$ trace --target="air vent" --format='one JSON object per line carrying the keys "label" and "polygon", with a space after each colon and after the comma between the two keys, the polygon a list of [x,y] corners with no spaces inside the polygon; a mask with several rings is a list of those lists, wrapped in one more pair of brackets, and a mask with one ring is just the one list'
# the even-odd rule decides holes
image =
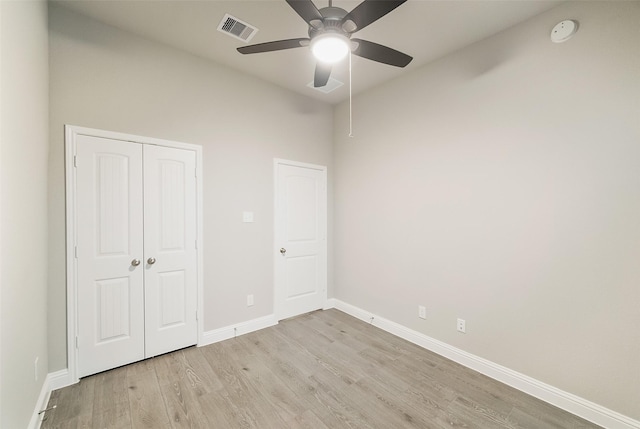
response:
{"label": "air vent", "polygon": [[326,85],[322,87],[314,87],[314,81],[310,82],[307,86],[308,87],[327,94],[335,90],[343,85],[343,82],[337,80],[332,77],[330,77]]}
{"label": "air vent", "polygon": [[258,30],[257,28],[232,16],[226,13],[218,27],[218,31],[222,32],[240,40],[247,42],[252,39]]}

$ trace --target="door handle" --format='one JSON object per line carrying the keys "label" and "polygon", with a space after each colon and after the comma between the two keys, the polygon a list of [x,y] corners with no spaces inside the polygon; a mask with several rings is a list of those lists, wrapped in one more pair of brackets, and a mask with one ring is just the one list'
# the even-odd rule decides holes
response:
{"label": "door handle", "polygon": [[284,255],[286,254],[286,250],[285,248],[281,248],[280,251],[281,254]]}
{"label": "door handle", "polygon": [[135,267],[139,265],[141,261],[138,259],[134,259],[131,261],[131,265]]}
{"label": "door handle", "polygon": [[156,261],[156,259],[152,257],[148,258],[147,262],[149,265],[153,265]]}

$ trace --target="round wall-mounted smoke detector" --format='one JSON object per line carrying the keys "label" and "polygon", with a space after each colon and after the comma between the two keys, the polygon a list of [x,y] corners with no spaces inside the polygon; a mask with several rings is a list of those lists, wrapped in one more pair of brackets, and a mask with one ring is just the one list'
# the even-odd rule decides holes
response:
{"label": "round wall-mounted smoke detector", "polygon": [[552,41],[555,43],[559,43],[564,42],[571,38],[578,30],[578,22],[574,20],[565,20],[560,22],[553,28],[550,36]]}

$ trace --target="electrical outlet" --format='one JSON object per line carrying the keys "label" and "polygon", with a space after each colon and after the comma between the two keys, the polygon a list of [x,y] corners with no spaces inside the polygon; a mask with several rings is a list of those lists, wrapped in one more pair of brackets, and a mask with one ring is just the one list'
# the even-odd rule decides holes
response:
{"label": "electrical outlet", "polygon": [[466,323],[464,319],[459,319],[458,317],[457,322],[457,331],[461,332],[462,333],[466,333]]}
{"label": "electrical outlet", "polygon": [[38,381],[38,369],[39,357],[36,357],[34,363],[34,380],[37,381]]}
{"label": "electrical outlet", "polygon": [[426,319],[426,307],[424,306],[418,306],[418,317],[422,319]]}
{"label": "electrical outlet", "polygon": [[255,295],[251,294],[247,296],[247,306],[249,307],[254,305],[254,296]]}
{"label": "electrical outlet", "polygon": [[254,213],[252,212],[247,211],[243,212],[243,222],[246,223],[253,223],[254,221]]}

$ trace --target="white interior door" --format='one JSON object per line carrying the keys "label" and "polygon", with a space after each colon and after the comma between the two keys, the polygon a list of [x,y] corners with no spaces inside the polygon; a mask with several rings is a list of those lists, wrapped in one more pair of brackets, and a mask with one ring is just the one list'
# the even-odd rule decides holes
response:
{"label": "white interior door", "polygon": [[276,315],[279,320],[322,308],[326,301],[327,273],[327,257],[326,232],[327,213],[326,168],[322,167],[276,160],[276,213],[275,299]]}
{"label": "white interior door", "polygon": [[76,155],[77,211],[77,279],[78,345],[80,352],[78,358],[78,372],[80,377],[136,361],[144,358],[144,322],[143,245],[143,224],[142,145],[88,136],[79,136]]}
{"label": "white interior door", "polygon": [[81,377],[192,345],[197,343],[197,210],[196,155],[193,151],[84,135],[78,135],[76,144],[77,316],[78,377]]}
{"label": "white interior door", "polygon": [[195,152],[158,146],[144,145],[144,181],[145,289],[146,293],[145,308],[146,356],[150,357],[195,344],[197,340],[197,329],[196,310],[197,306],[196,249],[196,165]]}

